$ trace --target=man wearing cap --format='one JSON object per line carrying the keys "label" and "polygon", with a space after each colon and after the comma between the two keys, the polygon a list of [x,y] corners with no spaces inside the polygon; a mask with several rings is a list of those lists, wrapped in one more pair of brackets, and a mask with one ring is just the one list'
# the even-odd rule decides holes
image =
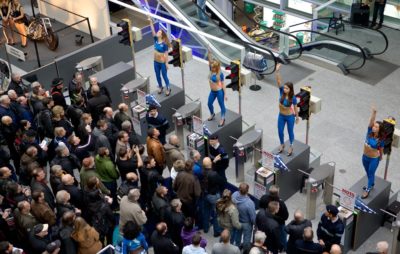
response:
{"label": "man wearing cap", "polygon": [[228,168],[229,164],[229,158],[223,146],[219,143],[218,136],[219,135],[214,134],[209,137],[209,156],[213,163],[213,168],[220,176],[224,178],[225,182],[227,181],[225,170]]}
{"label": "man wearing cap", "polygon": [[63,94],[63,79],[61,78],[54,78],[52,82],[52,87],[50,91],[50,93],[54,101],[54,105],[58,105],[63,107],[65,111],[67,109],[67,105]]}
{"label": "man wearing cap", "polygon": [[338,216],[338,212],[339,212],[337,207],[333,205],[326,205],[326,211],[321,217],[321,219],[318,225],[317,234],[318,239],[320,244],[324,247],[324,251],[329,252],[333,244],[337,244],[340,245],[341,238],[344,232],[344,225],[342,221]]}
{"label": "man wearing cap", "polygon": [[159,138],[160,142],[164,145],[166,144],[166,134],[169,127],[169,123],[167,119],[159,113],[157,107],[153,105],[150,105],[149,108],[148,112],[146,116],[146,120],[149,128],[153,127],[158,129],[160,133]]}
{"label": "man wearing cap", "polygon": [[32,230],[30,231],[29,236],[29,240],[32,252],[33,253],[42,253],[47,250],[46,249],[47,245],[50,243],[50,239],[48,235],[48,231],[49,227],[48,224],[39,224],[35,226],[34,226]]}

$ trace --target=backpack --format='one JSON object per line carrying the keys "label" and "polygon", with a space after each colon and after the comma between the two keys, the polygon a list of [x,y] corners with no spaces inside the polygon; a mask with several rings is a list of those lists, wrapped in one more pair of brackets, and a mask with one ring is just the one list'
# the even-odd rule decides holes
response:
{"label": "backpack", "polygon": [[97,230],[100,236],[106,236],[109,230],[109,224],[107,220],[106,214],[106,210],[109,209],[109,208],[106,203],[102,202],[102,203],[99,209],[92,214],[92,218],[91,223],[92,221],[92,226]]}

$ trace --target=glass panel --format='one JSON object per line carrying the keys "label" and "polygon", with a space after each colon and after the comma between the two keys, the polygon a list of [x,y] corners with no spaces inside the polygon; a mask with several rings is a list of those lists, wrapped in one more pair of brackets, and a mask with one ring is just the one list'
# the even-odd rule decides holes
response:
{"label": "glass panel", "polygon": [[314,5],[310,3],[302,0],[289,0],[288,3],[288,7],[292,9],[296,10],[310,14],[312,14],[312,5]]}

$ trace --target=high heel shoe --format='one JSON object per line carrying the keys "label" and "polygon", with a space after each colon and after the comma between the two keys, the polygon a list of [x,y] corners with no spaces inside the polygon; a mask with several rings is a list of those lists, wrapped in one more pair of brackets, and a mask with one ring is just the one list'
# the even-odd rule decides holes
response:
{"label": "high heel shoe", "polygon": [[288,157],[292,155],[293,151],[293,147],[291,146],[290,145],[287,155]]}
{"label": "high heel shoe", "polygon": [[214,119],[215,115],[216,114],[213,114],[206,120],[211,121]]}
{"label": "high heel shoe", "polygon": [[224,126],[225,123],[225,119],[221,119],[220,124],[219,122],[218,127],[220,127]]}
{"label": "high heel shoe", "polygon": [[166,90],[165,95],[168,96],[170,95],[171,91],[170,87],[169,89]]}
{"label": "high heel shoe", "polygon": [[278,149],[278,154],[282,153],[284,150],[285,146],[283,145],[282,144],[279,150]]}
{"label": "high heel shoe", "polygon": [[371,190],[372,189],[367,189],[369,188],[365,189],[365,190],[362,195],[361,198],[361,199],[365,199],[368,198],[369,194]]}
{"label": "high heel shoe", "polygon": [[161,94],[163,91],[163,87],[161,87],[160,89],[159,87],[158,94]]}

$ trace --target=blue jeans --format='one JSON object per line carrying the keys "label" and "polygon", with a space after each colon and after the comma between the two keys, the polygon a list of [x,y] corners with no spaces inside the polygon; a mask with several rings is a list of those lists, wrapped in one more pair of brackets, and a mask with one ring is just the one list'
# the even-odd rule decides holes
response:
{"label": "blue jeans", "polygon": [[225,117],[226,110],[224,102],[224,93],[223,89],[221,89],[217,91],[210,91],[210,93],[208,99],[208,105],[211,115],[215,114],[214,113],[214,109],[213,104],[216,98],[217,98],[219,104],[221,109],[221,118],[224,119]]}
{"label": "blue jeans", "polygon": [[218,235],[220,234],[222,230],[219,225],[217,220],[216,207],[216,203],[219,198],[220,198],[220,194],[218,193],[214,195],[208,194],[205,197],[204,203],[203,220],[203,229],[206,234],[209,230],[209,226],[210,216],[212,219],[213,228],[214,232],[214,235]]}
{"label": "blue jeans", "polygon": [[288,249],[287,248],[287,234],[285,230],[285,226],[284,224],[279,226],[280,228],[280,242],[283,247],[284,250]]}
{"label": "blue jeans", "polygon": [[[197,12],[200,20],[206,22],[208,21],[208,18],[206,14],[205,15],[206,5],[206,0],[197,0],[197,4],[200,8],[197,9]],[[203,23],[203,25],[207,25],[205,24]]]}
{"label": "blue jeans", "polygon": [[383,24],[384,16],[384,11],[386,3],[384,4],[380,4],[380,3],[375,1],[374,6],[373,16],[372,25],[374,25],[376,24],[378,13],[379,15],[379,24],[381,25]]}
{"label": "blue jeans", "polygon": [[243,236],[243,247],[248,246],[250,246],[252,242],[251,243],[251,239],[253,234],[253,224],[249,223],[241,223],[242,228],[239,231],[238,229],[235,236],[235,240],[234,244],[239,247],[242,242],[242,234]]}
{"label": "blue jeans", "polygon": [[230,237],[230,243],[238,247],[240,246],[240,242],[238,243],[237,244],[236,240],[238,237],[240,230],[233,227],[230,230],[231,239]]}
{"label": "blue jeans", "polygon": [[375,177],[375,173],[379,165],[379,157],[375,158],[372,158],[365,155],[363,155],[362,160],[362,162],[368,178],[368,184],[367,188],[370,189],[374,185]]}
{"label": "blue jeans", "polygon": [[158,85],[159,88],[162,88],[161,73],[163,77],[166,85],[166,88],[169,89],[169,80],[167,75],[167,71],[166,64],[164,63],[160,63],[156,61],[154,61],[154,68]]}
{"label": "blue jeans", "polygon": [[280,141],[280,144],[283,145],[284,143],[284,129],[286,123],[287,125],[287,127],[289,136],[290,144],[293,144],[294,138],[294,130],[295,116],[293,115],[285,115],[279,114],[278,119],[278,133]]}

